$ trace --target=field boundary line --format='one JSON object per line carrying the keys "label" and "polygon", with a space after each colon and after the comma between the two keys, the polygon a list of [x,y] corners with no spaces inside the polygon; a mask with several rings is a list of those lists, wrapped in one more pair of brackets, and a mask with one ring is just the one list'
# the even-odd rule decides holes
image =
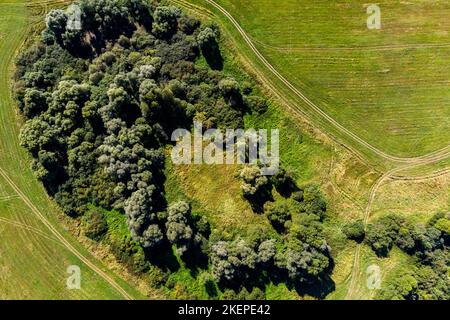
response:
{"label": "field boundary line", "polygon": [[13,226],[19,228],[21,228],[39,235],[60,245],[62,245],[62,243],[57,239],[43,232],[37,228],[31,226],[17,221],[12,219],[8,219],[3,217],[0,217],[0,222],[2,222]]}
{"label": "field boundary line", "polygon": [[[90,269],[104,280],[122,296],[128,300],[132,300],[134,298],[126,291],[110,276],[87,258],[67,240],[45,216],[31,201],[10,177],[4,169],[0,166],[0,175],[32,212],[45,226],[58,241],[70,252]],[[36,5],[45,6],[48,4],[65,4],[70,1],[64,0],[62,1],[46,1],[33,3]],[[27,40],[22,40],[15,50],[17,52],[24,44]],[[31,32],[32,24],[29,24],[27,28],[24,29],[24,32]],[[22,3],[24,10],[29,7],[30,3]],[[9,66],[10,69],[13,60],[12,57],[10,61],[5,61]],[[15,105],[10,96],[7,100],[11,100],[10,103],[11,107]],[[3,74],[2,77],[8,77],[8,74]],[[10,83],[10,79],[8,79],[7,83]],[[31,15],[29,18],[33,18]]]}

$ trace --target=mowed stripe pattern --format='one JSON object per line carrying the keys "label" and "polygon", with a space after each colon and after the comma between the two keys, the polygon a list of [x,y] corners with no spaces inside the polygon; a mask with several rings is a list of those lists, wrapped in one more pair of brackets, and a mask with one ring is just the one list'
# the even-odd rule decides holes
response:
{"label": "mowed stripe pattern", "polygon": [[[29,159],[24,150],[19,145],[18,139],[20,123],[12,97],[10,81],[13,61],[18,50],[30,31],[38,27],[35,23],[42,23],[44,10],[61,1],[34,4],[33,12],[38,12],[40,16],[32,17],[28,6],[29,2],[14,0],[0,0],[0,168],[1,172],[0,181],[0,262],[0,299],[116,299],[131,298],[123,288],[139,297],[137,293],[121,280],[103,270],[100,263],[91,257],[68,233],[60,227],[55,215],[57,208],[49,199],[45,191],[31,172]],[[66,289],[67,269],[69,265],[78,265],[81,269],[81,290]]]}

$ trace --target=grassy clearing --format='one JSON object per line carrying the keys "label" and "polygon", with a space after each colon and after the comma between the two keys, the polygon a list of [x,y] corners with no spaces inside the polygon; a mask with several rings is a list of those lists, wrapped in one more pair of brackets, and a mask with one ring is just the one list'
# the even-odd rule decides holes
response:
{"label": "grassy clearing", "polygon": [[361,268],[358,277],[360,285],[359,285],[357,294],[354,298],[361,299],[373,299],[377,293],[378,290],[370,289],[367,285],[368,277],[372,275],[367,269],[371,266],[378,266],[381,274],[381,288],[385,288],[397,277],[405,273],[405,267],[407,271],[408,266],[413,264],[413,258],[395,247],[392,250],[389,254],[388,258],[378,258],[368,246],[364,246],[362,251]]}
{"label": "grassy clearing", "polygon": [[[123,299],[122,295],[100,276],[89,268],[58,242],[54,241],[50,232],[17,195],[5,180],[0,179],[0,238],[3,245],[0,250],[0,279],[0,299]],[[111,276],[123,288],[131,295],[137,298],[143,298],[138,292],[103,266],[100,262],[95,260],[61,225],[57,218],[60,212],[48,197],[45,191],[35,178],[30,169],[30,160],[24,150],[19,146],[18,137],[21,120],[16,112],[16,108],[11,96],[10,79],[14,57],[25,39],[32,33],[30,29],[37,19],[31,12],[25,1],[0,0],[0,162],[0,166],[52,225],[84,256]],[[66,290],[67,274],[66,270],[69,265],[78,265],[81,269],[81,290]],[[44,13],[43,8],[35,8],[40,14]],[[51,7],[53,3],[48,2],[47,7]]]}
{"label": "grassy clearing", "polygon": [[[336,272],[350,274],[354,246],[346,240],[340,229],[343,220],[362,216],[362,207],[365,201],[366,192],[377,175],[364,164],[351,156],[345,149],[317,139],[316,133],[304,123],[300,124],[283,110],[277,102],[271,101],[267,112],[262,115],[246,115],[244,119],[246,128],[279,129],[280,135],[280,155],[283,166],[293,173],[299,187],[311,183],[319,184],[329,200],[329,218],[325,224],[325,232],[337,261]],[[195,165],[174,166],[168,158],[166,170],[166,189],[168,201],[187,199],[193,203],[193,211],[200,211],[208,217],[216,231],[220,231],[230,238],[236,235],[244,235],[257,227],[273,232],[267,221],[266,217],[255,214],[241,195],[240,182],[236,175],[239,166],[221,166]],[[241,70],[241,61],[232,54],[233,50],[228,38],[224,37],[222,45],[225,61],[224,70],[240,81],[249,81],[254,83],[257,78],[243,74]],[[282,285],[269,284],[266,289],[266,297],[272,299],[299,299],[299,295]],[[344,279],[340,276],[336,276],[336,285],[345,294]],[[352,195],[348,198],[344,197],[341,188]],[[255,91],[266,93],[262,87],[256,86]],[[274,191],[274,199],[281,197]]]}

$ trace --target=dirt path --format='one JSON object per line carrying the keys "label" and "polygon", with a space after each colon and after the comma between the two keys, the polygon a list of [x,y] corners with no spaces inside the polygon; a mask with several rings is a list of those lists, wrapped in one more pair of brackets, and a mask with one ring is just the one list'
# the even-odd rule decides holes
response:
{"label": "dirt path", "polygon": [[[444,156],[446,157],[450,155],[450,145],[446,147],[423,156],[407,158],[393,156],[382,151],[372,145],[355,134],[339,123],[325,112],[308,98],[290,82],[274,68],[272,64],[264,57],[256,47],[251,39],[232,15],[221,6],[212,0],[204,0],[209,4],[221,12],[232,24],[235,27],[246,43],[264,66],[280,81],[291,91],[312,109],[341,132],[345,134],[380,157],[398,164],[427,163],[436,156]],[[198,7],[184,0],[177,0],[178,3],[183,3],[192,8],[198,8]],[[295,109],[297,113],[299,110]]]}
{"label": "dirt path", "polygon": [[14,182],[1,167],[0,170],[0,175],[11,187],[16,193],[19,197],[31,210],[36,216],[49,230],[60,243],[79,259],[87,266],[91,269],[101,277],[120,293],[125,299],[129,300],[133,299],[118,283],[84,256],[64,238],[64,237],[47,219],[33,204],[29,199]]}
{"label": "dirt path", "polygon": [[[380,157],[386,160],[392,161],[397,167],[384,173],[373,185],[370,191],[367,205],[364,211],[364,223],[366,227],[370,217],[371,208],[378,190],[385,180],[390,179],[417,181],[433,178],[450,172],[449,168],[440,171],[430,175],[421,177],[395,176],[395,173],[421,165],[431,164],[450,157],[450,145],[444,148],[419,157],[407,158],[398,157],[390,155],[378,149],[355,134],[340,124],[311,101],[291,83],[275,69],[259,51],[255,46],[253,42],[233,16],[221,6],[212,0],[204,0],[221,12],[233,25],[253,52],[264,66],[280,81],[297,96],[317,113],[334,126],[340,131],[348,136]],[[358,245],[355,254],[349,288],[346,299],[350,299],[354,298],[357,288],[360,265],[361,245]],[[284,104],[290,110],[301,116],[307,116],[305,112],[293,107],[264,76],[254,67],[256,73],[260,78],[264,85],[268,87]],[[195,11],[199,11],[204,15],[211,15],[207,9],[195,5],[183,0],[174,0],[174,2],[187,7]],[[371,48],[375,50],[402,49],[407,47],[391,46]],[[344,144],[344,146],[361,159],[360,153],[350,146]],[[414,47],[425,48],[430,47],[427,45],[417,45]],[[347,50],[352,48],[343,48]]]}
{"label": "dirt path", "polygon": [[[450,169],[445,169],[430,175],[421,177],[395,176],[395,173],[421,165],[431,164],[450,157],[450,145],[446,147],[423,156],[410,158],[403,158],[390,155],[378,149],[355,134],[340,124],[311,101],[291,83],[275,69],[259,51],[255,46],[253,42],[233,16],[221,6],[212,0],[204,0],[221,12],[233,25],[256,56],[270,72],[297,96],[317,113],[343,133],[347,135],[363,146],[370,150],[381,158],[394,162],[397,167],[384,173],[373,185],[370,191],[368,202],[364,212],[364,223],[366,227],[370,217],[371,208],[378,190],[385,180],[390,179],[402,179],[412,181],[419,181],[450,173]],[[360,263],[361,245],[358,245],[355,254],[349,289],[346,298],[351,300],[356,292]],[[203,9],[184,0],[176,0],[177,3],[186,5],[194,10],[201,10]],[[281,97],[277,89],[261,77],[264,84],[270,88],[278,97]],[[372,48],[377,50],[402,49],[407,47],[391,46]],[[301,114],[306,115],[296,108],[292,108],[287,100],[282,98],[289,109]],[[422,48],[426,48],[431,46],[425,45],[416,45],[415,47]],[[346,147],[352,151],[355,151],[352,147]],[[262,75],[256,71],[260,76]]]}
{"label": "dirt path", "polygon": [[35,228],[26,224],[21,223],[15,220],[0,217],[0,222],[11,225],[18,228],[24,229],[31,232],[35,233],[48,240],[50,240],[60,245],[62,245],[61,244],[58,239],[55,238],[49,235],[37,228]]}
{"label": "dirt path", "polygon": [[[18,197],[24,202],[31,211],[45,226],[49,230],[48,234],[38,229],[28,225],[2,217],[0,221],[17,227],[25,229],[38,234],[43,237],[49,240],[54,241],[63,246],[95,273],[97,274],[126,299],[130,300],[134,298],[126,291],[110,276],[87,258],[70,243],[53,225],[46,217],[31,201],[20,188],[9,176],[6,170],[0,167],[0,175],[13,190]],[[71,2],[67,0],[53,0],[51,1],[32,2],[21,4],[25,7],[37,9],[42,15],[49,5],[62,5]],[[17,50],[22,46],[27,34],[31,34],[36,22],[30,19],[28,27],[20,34],[20,42],[17,42]],[[17,153],[12,150],[8,150],[13,156],[13,161],[21,162],[24,159],[15,158]],[[8,61],[3,66],[5,70],[10,68],[12,57],[8,57]],[[10,72],[6,72],[1,76],[6,78]],[[9,137],[3,136],[2,139],[6,139]],[[11,103],[11,107],[15,104]]]}

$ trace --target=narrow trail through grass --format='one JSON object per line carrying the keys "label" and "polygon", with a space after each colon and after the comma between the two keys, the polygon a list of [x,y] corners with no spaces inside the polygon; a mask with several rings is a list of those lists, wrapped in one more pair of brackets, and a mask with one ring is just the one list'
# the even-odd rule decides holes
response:
{"label": "narrow trail through grass", "polygon": [[[50,8],[70,1],[43,1],[39,2],[0,0],[0,97],[0,199],[0,239],[4,245],[0,250],[0,268],[3,272],[0,276],[1,299],[123,299],[144,298],[141,294],[94,258],[63,228],[55,214],[59,210],[46,193],[42,185],[38,183],[31,170],[29,157],[20,145],[18,139],[21,121],[11,94],[11,81],[14,59],[28,36],[33,35],[37,24],[42,22],[44,12]],[[69,265],[78,265],[81,270],[81,290],[66,289],[67,269]]]}

